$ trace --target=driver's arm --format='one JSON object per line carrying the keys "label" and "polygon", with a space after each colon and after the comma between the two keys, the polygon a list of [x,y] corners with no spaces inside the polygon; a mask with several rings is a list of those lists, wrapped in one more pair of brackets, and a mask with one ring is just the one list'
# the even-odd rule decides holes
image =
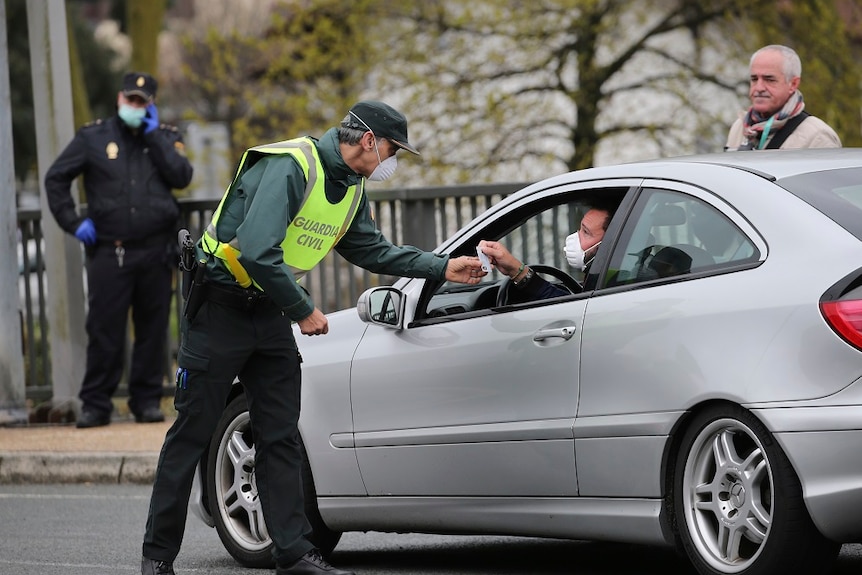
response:
{"label": "driver's arm", "polygon": [[513,282],[515,288],[521,290],[524,297],[518,299],[525,301],[553,298],[565,295],[569,295],[569,291],[550,283],[541,277],[535,275],[530,268],[514,257],[502,243],[494,241],[481,240],[478,247],[488,256],[492,264],[502,273],[508,276]]}
{"label": "driver's arm", "polygon": [[523,276],[519,281],[514,281],[514,288],[522,292],[525,300],[529,301],[538,300],[570,295],[569,291],[549,282],[540,276],[536,275],[527,265]]}

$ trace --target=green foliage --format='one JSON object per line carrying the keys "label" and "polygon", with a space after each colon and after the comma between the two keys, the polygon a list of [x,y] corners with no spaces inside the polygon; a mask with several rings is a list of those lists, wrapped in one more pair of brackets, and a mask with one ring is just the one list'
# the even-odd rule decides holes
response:
{"label": "green foliage", "polygon": [[862,120],[862,76],[851,46],[851,32],[836,8],[836,3],[819,0],[801,0],[791,3],[779,2],[776,8],[776,17],[753,22],[755,37],[761,45],[751,46],[752,50],[768,44],[785,44],[797,51],[802,62],[802,78],[800,89],[805,98],[806,110],[824,120],[836,130],[844,146],[862,146],[862,134],[859,127]]}
{"label": "green foliage", "polygon": [[[14,162],[16,179],[23,182],[36,168],[37,154],[36,147],[35,114],[33,107],[32,82],[26,0],[6,0],[6,18],[11,99],[13,132]],[[67,18],[79,56],[80,68],[86,90],[78,92],[85,101],[76,103],[76,128],[91,117],[105,117],[114,113],[120,75],[112,70],[110,65],[115,54],[95,41],[91,30],[79,15],[80,6],[69,2]]]}
{"label": "green foliage", "polygon": [[26,0],[6,0],[6,18],[9,76],[11,95],[13,146],[15,175],[17,179],[23,181],[31,170],[36,170],[36,152],[35,119],[33,105],[32,82],[27,27]]}
{"label": "green foliage", "polygon": [[358,0],[349,4],[336,0],[319,0],[314,2],[284,1],[277,3],[272,17],[262,36],[249,36],[235,30],[224,32],[212,27],[202,34],[190,30],[183,38],[185,90],[195,104],[192,117],[212,121],[226,121],[230,127],[232,155],[237,158],[250,146],[304,134],[319,135],[328,127],[340,121],[360,90],[374,54],[373,38],[364,33],[368,20],[374,13],[375,0]]}
{"label": "green foliage", "polygon": [[[70,27],[74,32],[74,40],[80,64],[80,77],[73,76],[73,82],[80,81],[86,89],[86,106],[80,109],[89,108],[89,117],[78,115],[78,108],[76,107],[76,127],[92,119],[109,117],[115,113],[117,93],[120,88],[122,72],[113,69],[113,63],[118,55],[110,48],[97,43],[91,25],[85,21],[81,13],[81,6],[73,3],[67,6],[67,18]],[[71,49],[70,41],[70,53],[74,53]]]}

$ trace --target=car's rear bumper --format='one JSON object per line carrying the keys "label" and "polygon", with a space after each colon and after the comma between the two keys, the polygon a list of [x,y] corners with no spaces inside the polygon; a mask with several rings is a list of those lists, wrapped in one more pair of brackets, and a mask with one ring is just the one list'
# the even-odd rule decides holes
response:
{"label": "car's rear bumper", "polygon": [[753,410],[773,432],[774,436],[789,458],[801,481],[806,505],[817,528],[828,538],[840,542],[862,542],[862,514],[852,511],[862,509],[862,405],[841,405],[824,407],[763,408]]}

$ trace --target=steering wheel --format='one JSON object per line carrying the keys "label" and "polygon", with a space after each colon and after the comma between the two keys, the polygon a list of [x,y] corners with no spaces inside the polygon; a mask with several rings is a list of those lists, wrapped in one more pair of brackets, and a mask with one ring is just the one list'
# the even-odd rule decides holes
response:
{"label": "steering wheel", "polygon": [[[529,264],[525,264],[536,273],[546,274],[559,280],[568,291],[573,294],[582,292],[582,287],[575,278],[562,270],[552,266],[539,264],[535,265]],[[507,305],[511,288],[514,283],[510,277],[506,276],[502,281],[498,290],[496,302],[496,307]]]}

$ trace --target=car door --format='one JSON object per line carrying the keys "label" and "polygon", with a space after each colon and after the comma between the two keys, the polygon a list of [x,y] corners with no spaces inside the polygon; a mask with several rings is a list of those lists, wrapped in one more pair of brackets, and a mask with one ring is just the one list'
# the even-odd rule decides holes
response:
{"label": "car door", "polygon": [[[730,206],[711,194],[685,184],[646,181],[621,231],[598,289],[588,306],[583,325],[580,402],[575,431],[580,495],[602,497],[660,497],[664,448],[674,425],[691,401],[695,401],[711,374],[726,373],[729,380],[742,380],[741,375],[757,359],[747,360],[738,353],[725,354],[728,348],[758,350],[757,341],[765,341],[775,320],[768,315],[784,311],[757,310],[741,304],[752,287],[744,281],[744,272],[760,265],[767,246],[748,222]],[[760,314],[763,322],[750,322],[751,314]],[[736,325],[750,326],[746,331],[734,329]]]}
{"label": "car door", "polygon": [[[583,316],[584,300],[395,331],[371,325],[355,354],[351,376],[357,457],[369,495],[534,495],[559,496],[576,494],[572,426],[577,400],[578,327]],[[574,337],[535,340],[540,330],[574,328]]]}
{"label": "car door", "polygon": [[[415,279],[405,288],[409,316],[414,320],[402,331],[371,325],[355,353],[351,376],[356,454],[369,495],[427,496],[577,496],[572,427],[577,408],[580,335],[587,293],[499,308],[493,302],[502,278],[491,273],[480,286],[435,286]],[[556,200],[532,203],[511,212],[518,225],[491,224],[468,237],[453,253],[474,253],[479,239],[498,239],[527,262],[566,267],[561,246],[586,207],[562,196]]]}

